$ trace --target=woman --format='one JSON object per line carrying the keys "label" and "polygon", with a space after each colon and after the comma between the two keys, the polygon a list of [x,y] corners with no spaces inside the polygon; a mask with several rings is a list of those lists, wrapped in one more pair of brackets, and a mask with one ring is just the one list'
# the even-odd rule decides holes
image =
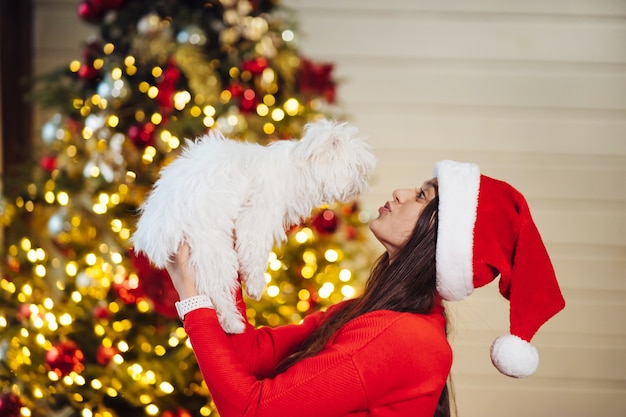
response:
{"label": "woman", "polygon": [[[370,223],[370,229],[386,250],[374,267],[361,297],[332,306],[325,312],[314,313],[297,325],[255,329],[249,325],[243,334],[228,335],[223,332],[207,297],[196,294],[194,272],[186,263],[190,249],[184,244],[168,270],[182,301],[177,304],[205,380],[221,416],[291,416],[295,417],[344,416],[437,416],[450,416],[446,383],[452,361],[452,353],[446,337],[446,323],[440,293],[451,295],[458,283],[464,290],[464,276],[456,277],[452,266],[452,280],[439,275],[440,259],[447,259],[437,241],[442,234],[441,213],[457,207],[458,201],[474,193],[478,207],[478,189],[483,193],[493,189],[498,196],[513,189],[505,183],[493,183],[479,174],[475,165],[443,161],[436,166],[437,178],[427,181],[418,189],[394,190],[392,199],[379,209],[379,216]],[[471,226],[478,226],[479,215],[469,215]],[[496,241],[488,244],[502,250],[502,242]],[[503,206],[509,205],[507,196],[497,201]],[[245,315],[245,306],[239,294],[239,307]],[[503,265],[492,265],[490,281],[496,276],[492,270]],[[459,235],[463,235],[465,226],[461,223]],[[508,187],[492,187],[492,184],[504,184]],[[476,228],[474,235],[479,238],[482,234]],[[450,221],[457,224],[455,212]],[[446,224],[443,235],[448,240]],[[512,239],[517,240],[517,234],[511,233]],[[502,210],[507,217],[511,210]],[[508,353],[507,345],[501,351]]]}

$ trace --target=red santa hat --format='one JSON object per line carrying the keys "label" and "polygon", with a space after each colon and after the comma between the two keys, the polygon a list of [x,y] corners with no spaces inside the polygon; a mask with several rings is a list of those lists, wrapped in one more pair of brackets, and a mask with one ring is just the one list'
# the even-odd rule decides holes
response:
{"label": "red santa hat", "polygon": [[434,173],[438,180],[439,208],[439,220],[436,257],[437,275],[437,289],[442,298],[451,301],[461,300],[470,295],[474,289],[488,284],[499,276],[499,292],[510,302],[510,334],[498,337],[491,346],[491,358],[495,367],[505,375],[520,378],[533,374],[538,366],[538,351],[530,343],[531,339],[543,324],[565,307],[565,303],[558,285],[551,261],[530,213],[527,203],[523,195],[507,183],[480,174],[479,167],[474,164],[444,160],[435,164]]}

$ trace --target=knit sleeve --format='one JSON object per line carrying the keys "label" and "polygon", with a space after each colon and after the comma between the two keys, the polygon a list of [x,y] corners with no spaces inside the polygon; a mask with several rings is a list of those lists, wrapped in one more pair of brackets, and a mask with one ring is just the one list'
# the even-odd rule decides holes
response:
{"label": "knit sleeve", "polygon": [[226,334],[227,339],[231,342],[231,347],[248,372],[260,379],[268,377],[282,360],[297,349],[304,341],[319,325],[323,314],[319,312],[306,317],[301,324],[285,325],[273,328],[269,327],[263,327],[256,329],[251,326],[247,326],[245,332],[241,334]]}
{"label": "knit sleeve", "polygon": [[[326,349],[314,357],[303,360],[286,371],[271,379],[259,379],[240,356],[241,349],[235,349],[230,336],[226,335],[221,329],[214,310],[206,309],[199,309],[191,312],[186,316],[185,329],[191,341],[200,369],[221,417],[234,417],[243,416],[268,417],[283,416],[316,417],[322,415],[330,417],[344,415],[351,411],[365,407],[365,398],[359,374],[347,353],[334,349]],[[280,354],[268,354],[265,346],[273,345],[276,350],[276,344],[283,345],[275,351],[280,351],[295,338],[278,336],[276,332],[261,332],[254,337],[262,341],[254,343],[260,353],[274,362]]]}
{"label": "knit sleeve", "polygon": [[[226,334],[236,355],[249,372],[259,379],[263,379],[271,374],[282,360],[298,348],[303,342],[319,325],[325,314],[320,311],[307,316],[300,324],[285,325],[276,327],[266,327],[254,328],[247,320],[245,330],[242,334]],[[236,295],[237,306],[242,316],[246,318],[246,306],[240,288]]]}

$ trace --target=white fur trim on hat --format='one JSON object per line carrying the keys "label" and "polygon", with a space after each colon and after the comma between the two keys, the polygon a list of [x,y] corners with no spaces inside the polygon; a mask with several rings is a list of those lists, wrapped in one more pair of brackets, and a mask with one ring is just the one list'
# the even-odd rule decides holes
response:
{"label": "white fur trim on hat", "polygon": [[515,335],[508,334],[499,337],[494,341],[491,347],[491,359],[494,366],[502,373],[511,377],[520,378],[526,377],[531,375],[538,369],[539,357],[537,349],[528,342]]}
{"label": "white fur trim on hat", "polygon": [[436,256],[437,282],[437,290],[444,299],[451,301],[462,300],[473,292],[473,245],[474,227],[476,219],[480,181],[480,168],[475,164],[443,160],[435,164],[434,174],[438,179],[439,211],[438,216],[439,220]]}

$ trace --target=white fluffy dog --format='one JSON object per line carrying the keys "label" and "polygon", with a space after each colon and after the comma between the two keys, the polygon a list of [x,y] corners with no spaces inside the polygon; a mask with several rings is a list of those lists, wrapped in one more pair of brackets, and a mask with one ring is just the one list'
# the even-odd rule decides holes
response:
{"label": "white fluffy dog", "polygon": [[243,318],[236,307],[235,293],[240,275],[249,296],[259,299],[266,285],[264,273],[272,246],[285,241],[287,229],[311,215],[312,210],[323,204],[353,199],[367,187],[369,176],[375,165],[375,159],[364,140],[357,136],[356,128],[347,124],[323,119],[306,125],[301,140],[280,140],[265,146],[225,138],[220,132],[212,132],[194,141],[187,140],[182,154],[160,171],[160,176],[139,211],[140,216],[132,240],[136,252],[145,254],[156,267],[164,268],[182,242],[187,242],[192,249],[189,262],[196,268],[198,292],[209,296],[215,307],[222,327],[228,333],[241,333],[244,328]]}

